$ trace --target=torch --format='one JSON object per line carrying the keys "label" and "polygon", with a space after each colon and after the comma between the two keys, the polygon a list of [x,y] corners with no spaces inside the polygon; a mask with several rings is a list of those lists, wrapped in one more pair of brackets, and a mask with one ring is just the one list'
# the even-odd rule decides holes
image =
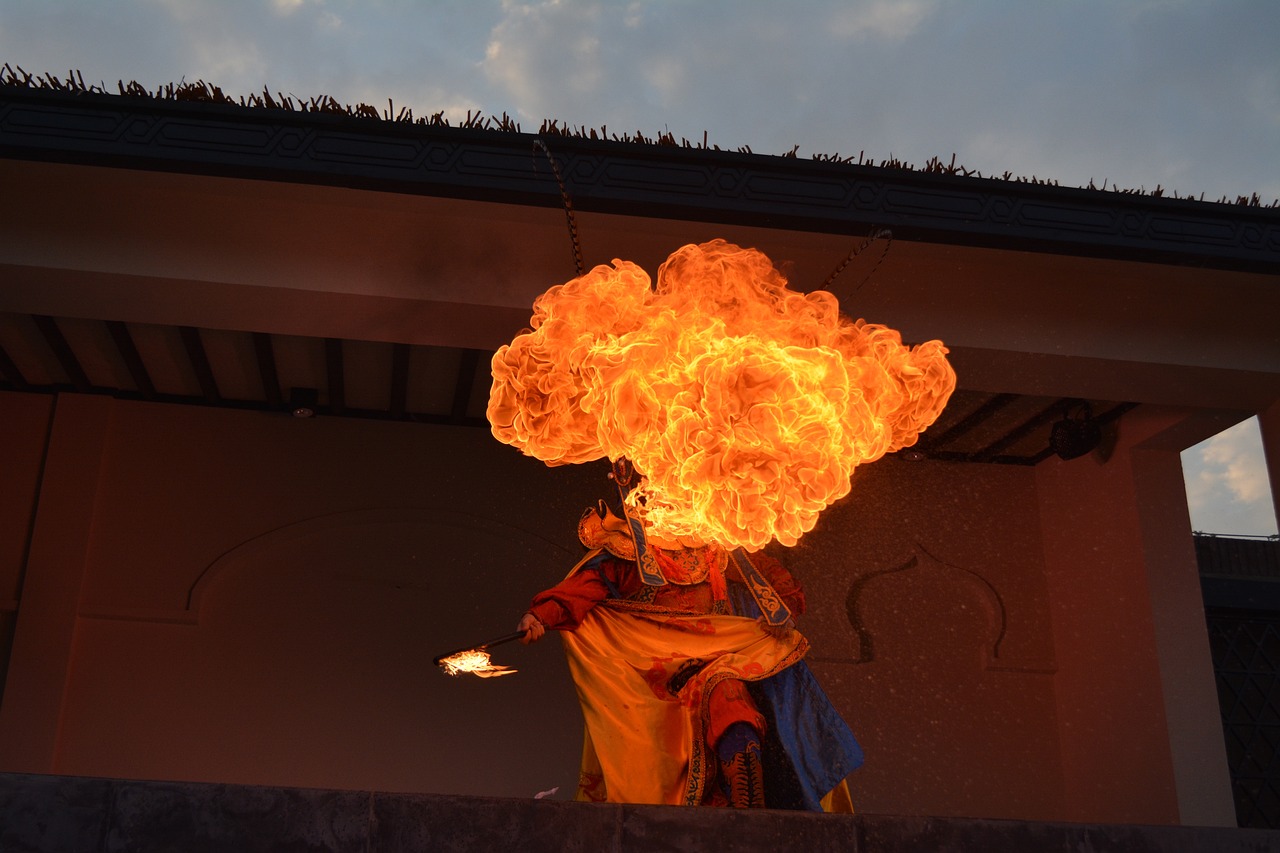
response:
{"label": "torch", "polygon": [[525,632],[517,631],[488,641],[478,645],[464,648],[435,658],[433,663],[442,668],[446,674],[455,676],[461,673],[471,673],[484,678],[503,676],[516,673],[516,669],[492,664],[488,650],[492,647],[523,638]]}

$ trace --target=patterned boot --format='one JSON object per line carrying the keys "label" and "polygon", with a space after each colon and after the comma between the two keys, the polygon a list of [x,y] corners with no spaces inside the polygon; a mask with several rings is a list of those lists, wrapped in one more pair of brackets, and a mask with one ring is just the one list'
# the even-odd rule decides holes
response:
{"label": "patterned boot", "polygon": [[760,737],[757,731],[747,723],[737,722],[728,727],[717,743],[717,750],[723,786],[731,807],[738,808],[766,808],[764,792]]}

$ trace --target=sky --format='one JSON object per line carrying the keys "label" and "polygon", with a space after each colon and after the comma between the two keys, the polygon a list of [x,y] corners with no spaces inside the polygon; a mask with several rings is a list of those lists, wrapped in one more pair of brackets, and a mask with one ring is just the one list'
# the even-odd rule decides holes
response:
{"label": "sky", "polygon": [[1256,418],[1251,418],[1183,452],[1184,477],[1193,531],[1235,535],[1277,535],[1277,520],[1264,459],[1260,429]]}
{"label": "sky", "polygon": [[[79,71],[88,83],[136,80],[151,89],[170,82],[204,80],[235,96],[261,91],[393,107],[461,119],[470,111],[512,116],[530,133],[545,119],[622,133],[664,134],[733,149],[746,145],[756,153],[892,157],[919,165],[935,156],[987,175],[1033,176],[1071,186],[1097,185],[1218,199],[1257,194],[1266,205],[1280,196],[1280,0],[616,0],[81,0],[0,0],[0,61],[39,74]],[[1271,502],[1240,473],[1262,465],[1255,425],[1183,453],[1195,529],[1217,532],[1275,534]]]}

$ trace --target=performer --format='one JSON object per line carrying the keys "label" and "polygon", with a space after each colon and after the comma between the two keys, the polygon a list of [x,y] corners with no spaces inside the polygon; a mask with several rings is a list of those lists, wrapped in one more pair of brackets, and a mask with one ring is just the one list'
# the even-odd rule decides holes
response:
{"label": "performer", "polygon": [[761,553],[730,552],[702,543],[660,541],[645,533],[633,519],[614,516],[603,504],[585,512],[579,524],[579,538],[591,550],[560,584],[537,595],[517,626],[528,642],[538,641],[548,629],[561,631],[586,722],[578,800],[853,811],[842,780],[863,761],[857,742],[802,660],[809,646],[789,616],[805,612],[804,591],[780,563]]}

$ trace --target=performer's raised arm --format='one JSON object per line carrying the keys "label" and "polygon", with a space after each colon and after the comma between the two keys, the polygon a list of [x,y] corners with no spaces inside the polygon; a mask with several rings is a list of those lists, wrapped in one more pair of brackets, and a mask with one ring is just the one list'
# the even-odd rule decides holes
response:
{"label": "performer's raised arm", "polygon": [[569,576],[555,586],[534,596],[530,608],[520,620],[517,630],[525,632],[524,644],[535,642],[542,637],[546,629],[559,630],[572,630],[578,627],[588,612],[611,594],[610,583],[613,579],[606,580],[602,572],[607,570],[609,561],[605,560],[604,565],[587,567]]}

